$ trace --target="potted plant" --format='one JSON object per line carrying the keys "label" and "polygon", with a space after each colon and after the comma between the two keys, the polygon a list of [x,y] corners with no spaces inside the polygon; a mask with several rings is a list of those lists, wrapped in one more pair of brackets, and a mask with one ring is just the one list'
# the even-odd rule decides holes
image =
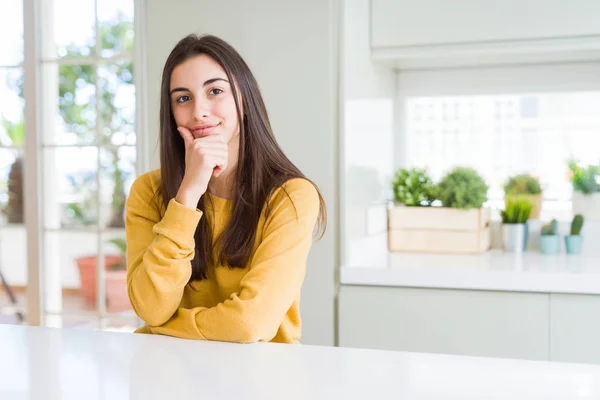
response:
{"label": "potted plant", "polygon": [[[396,206],[389,209],[388,220],[388,248],[393,251],[451,253],[479,253],[489,249],[490,239],[489,209],[482,207],[487,199],[488,186],[478,173],[471,168],[457,167],[447,173],[436,186],[423,170],[399,170],[393,182]],[[441,201],[441,207],[431,205],[435,201]]]}
{"label": "potted plant", "polygon": [[392,182],[395,203],[407,206],[429,206],[434,199],[434,184],[424,169],[412,168],[414,169],[399,169],[396,173]]}
{"label": "potted plant", "polygon": [[569,161],[569,174],[573,187],[572,206],[574,215],[580,214],[589,220],[600,220],[600,165],[591,165],[584,167],[573,161]]}
{"label": "potted plant", "polygon": [[504,185],[505,199],[508,198],[512,199],[521,198],[529,201],[532,205],[531,219],[539,219],[542,205],[542,189],[539,180],[531,175],[527,174],[521,174],[510,177]]}
{"label": "potted plant", "polygon": [[445,207],[467,210],[474,209],[480,209],[487,200],[488,186],[484,180],[474,169],[466,167],[456,167],[444,176],[437,185],[435,191],[436,198],[440,200]]}
{"label": "potted plant", "polygon": [[7,186],[8,192],[8,203],[6,207],[3,211],[6,215],[8,224],[22,224],[24,221],[24,205],[23,154],[23,150],[18,149],[24,145],[24,125],[23,121],[15,123],[0,116],[2,126],[6,134],[8,141],[7,145],[14,146],[17,150],[17,155],[9,170]]}
{"label": "potted plant", "polygon": [[540,251],[544,254],[557,254],[560,249],[560,241],[558,233],[558,223],[555,218],[549,223],[545,224],[541,227],[540,244]]}
{"label": "potted plant", "polygon": [[[113,239],[109,241],[119,249],[119,254],[106,254],[104,258],[105,265],[107,309],[110,311],[119,311],[130,308],[130,304],[128,299],[124,303],[123,292],[127,299],[126,284],[126,263],[125,259],[126,247],[125,239]],[[75,260],[79,269],[82,294],[86,302],[93,305],[96,305],[97,283],[96,275],[97,265],[97,255],[80,257]]]}
{"label": "potted plant", "polygon": [[504,247],[505,251],[519,253],[524,252],[525,236],[526,230],[525,226],[530,216],[532,208],[532,204],[528,201],[524,199],[506,199],[505,204],[505,210],[501,211],[503,239]]}
{"label": "potted plant", "polygon": [[574,216],[571,224],[570,235],[565,236],[565,242],[566,252],[569,254],[580,254],[582,250],[583,240],[583,236],[581,235],[581,231],[584,221],[584,217],[579,214]]}
{"label": "potted plant", "polygon": [[125,311],[131,309],[131,306],[127,291],[126,276],[127,278],[126,249],[126,240],[122,238],[117,238],[109,240],[109,242],[115,245],[120,251],[121,261],[110,265],[106,272],[106,288],[107,310],[111,312],[116,312]]}

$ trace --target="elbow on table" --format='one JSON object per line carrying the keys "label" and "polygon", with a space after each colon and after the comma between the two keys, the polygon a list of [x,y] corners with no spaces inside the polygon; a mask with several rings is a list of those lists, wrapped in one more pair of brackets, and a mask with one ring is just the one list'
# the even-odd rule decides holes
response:
{"label": "elbow on table", "polygon": [[251,319],[244,319],[238,326],[238,337],[236,341],[243,343],[255,343],[261,341],[267,342],[272,340],[276,335],[280,325],[270,326],[274,324],[267,324],[262,321]]}
{"label": "elbow on table", "polygon": [[130,302],[135,313],[141,319],[150,327],[157,327],[162,325],[168,321],[173,315],[175,311],[164,310],[163,308],[149,304],[144,304],[143,300],[137,298],[133,293],[132,289],[129,287],[128,293]]}

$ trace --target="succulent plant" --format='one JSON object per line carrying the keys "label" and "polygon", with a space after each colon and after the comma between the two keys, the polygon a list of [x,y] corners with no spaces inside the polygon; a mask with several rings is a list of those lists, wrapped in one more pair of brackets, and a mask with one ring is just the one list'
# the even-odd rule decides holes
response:
{"label": "succulent plant", "polygon": [[500,212],[502,219],[503,224],[523,224],[527,222],[532,211],[533,206],[530,201],[523,199],[506,199],[505,204],[505,209]]}
{"label": "succulent plant", "polygon": [[581,234],[581,230],[584,222],[584,218],[582,215],[578,214],[574,216],[574,217],[571,224],[570,234],[573,235],[579,235]]}
{"label": "succulent plant", "polygon": [[553,219],[550,223],[544,224],[541,229],[541,235],[545,236],[556,235],[558,234],[558,223],[556,219]]}

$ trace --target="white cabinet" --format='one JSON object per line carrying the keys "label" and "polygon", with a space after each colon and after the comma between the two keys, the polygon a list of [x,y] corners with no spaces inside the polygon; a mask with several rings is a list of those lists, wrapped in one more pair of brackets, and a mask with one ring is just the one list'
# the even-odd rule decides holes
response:
{"label": "white cabinet", "polygon": [[549,345],[549,296],[545,294],[485,291],[447,290],[387,287],[341,286],[339,298],[339,344],[343,347],[352,347],[481,356],[502,357],[537,360],[547,360]]}
{"label": "white cabinet", "polygon": [[600,364],[600,295],[594,295],[468,290],[342,285],[339,297],[339,346],[350,347],[419,352],[567,362]]}
{"label": "white cabinet", "polygon": [[371,0],[371,30],[373,47],[419,46],[426,45],[443,45],[463,43],[547,39],[600,35],[600,3],[596,0],[505,0],[496,2],[476,0],[449,1],[445,0]]}
{"label": "white cabinet", "polygon": [[550,298],[550,326],[551,338],[550,357],[554,361],[596,363],[600,365],[600,296],[592,295],[574,295],[552,294]]}
{"label": "white cabinet", "polygon": [[448,1],[444,0],[371,0],[371,50],[373,59],[399,69],[414,68],[540,63],[598,60],[600,47],[600,3],[596,0],[509,0],[497,1],[467,0]]}

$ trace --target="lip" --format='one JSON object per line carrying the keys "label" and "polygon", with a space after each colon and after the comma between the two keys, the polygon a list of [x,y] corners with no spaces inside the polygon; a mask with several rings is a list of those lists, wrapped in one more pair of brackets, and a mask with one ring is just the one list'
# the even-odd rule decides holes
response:
{"label": "lip", "polygon": [[203,125],[197,126],[190,129],[191,133],[195,135],[203,136],[211,134],[214,130],[220,124],[205,124]]}

